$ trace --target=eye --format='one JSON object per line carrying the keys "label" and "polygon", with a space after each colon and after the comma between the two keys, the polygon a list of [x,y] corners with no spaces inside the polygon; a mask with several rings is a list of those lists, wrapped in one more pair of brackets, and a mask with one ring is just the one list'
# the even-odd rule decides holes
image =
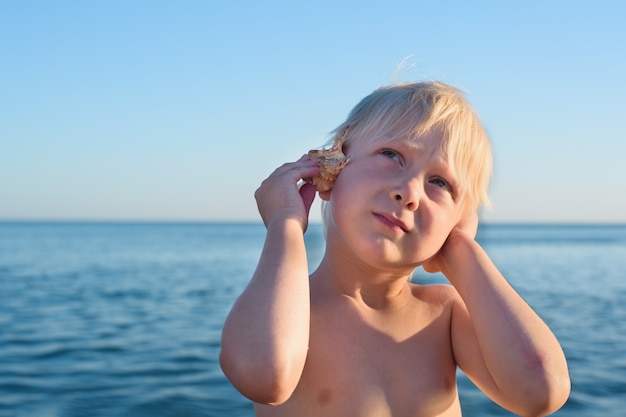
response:
{"label": "eye", "polygon": [[436,177],[431,179],[430,178],[429,182],[445,190],[452,191],[452,188],[450,184],[445,180],[439,177]]}
{"label": "eye", "polygon": [[382,155],[387,157],[388,158],[398,161],[402,160],[401,159],[400,155],[394,150],[392,149],[382,149],[380,152]]}

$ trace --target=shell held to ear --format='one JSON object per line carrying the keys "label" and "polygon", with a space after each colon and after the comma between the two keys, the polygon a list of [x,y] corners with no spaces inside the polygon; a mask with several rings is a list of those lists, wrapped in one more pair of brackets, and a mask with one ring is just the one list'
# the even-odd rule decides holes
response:
{"label": "shell held to ear", "polygon": [[348,129],[346,128],[343,134],[337,143],[332,148],[325,150],[311,150],[307,153],[309,157],[318,159],[319,163],[319,174],[315,177],[306,180],[307,182],[313,184],[318,192],[323,192],[331,190],[340,171],[346,166],[349,161],[349,157],[346,157],[343,152],[343,145]]}

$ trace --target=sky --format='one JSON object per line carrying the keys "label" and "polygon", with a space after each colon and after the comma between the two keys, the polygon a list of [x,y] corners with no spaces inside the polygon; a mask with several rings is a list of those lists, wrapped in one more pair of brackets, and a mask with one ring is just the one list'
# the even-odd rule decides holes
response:
{"label": "sky", "polygon": [[[276,167],[326,143],[329,132],[343,121],[353,106],[376,88],[397,81],[440,80],[460,88],[476,108],[493,142],[495,169],[491,189],[492,208],[481,212],[483,222],[626,222],[626,13],[626,2],[614,1],[371,1],[157,1],[0,1],[0,220],[90,220],[259,221],[253,192]],[[311,213],[312,222],[320,219],[317,202]]]}

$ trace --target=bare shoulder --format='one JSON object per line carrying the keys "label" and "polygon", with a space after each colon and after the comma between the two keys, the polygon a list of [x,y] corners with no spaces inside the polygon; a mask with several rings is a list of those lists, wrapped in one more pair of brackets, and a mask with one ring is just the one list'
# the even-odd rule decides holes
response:
{"label": "bare shoulder", "polygon": [[461,298],[457,291],[452,285],[444,284],[430,284],[426,285],[416,284],[411,284],[411,290],[414,302],[411,311],[417,317],[421,317],[421,321],[423,325],[436,322],[444,326],[449,329],[454,313],[457,309],[458,305],[463,303]]}
{"label": "bare shoulder", "polygon": [[412,294],[418,300],[425,303],[446,306],[450,306],[461,300],[460,296],[457,291],[452,285],[444,284],[431,284],[427,285],[415,284],[411,284]]}

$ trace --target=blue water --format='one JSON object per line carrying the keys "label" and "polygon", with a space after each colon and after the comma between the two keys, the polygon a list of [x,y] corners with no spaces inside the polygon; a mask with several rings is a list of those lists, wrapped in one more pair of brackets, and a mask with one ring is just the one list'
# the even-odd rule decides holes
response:
{"label": "blue water", "polygon": [[[60,223],[0,223],[0,417],[107,416],[253,416],[251,405],[229,385],[217,363],[221,326],[233,301],[246,284],[256,264],[264,238],[264,227],[258,224]],[[518,226],[490,225],[481,227],[478,238],[508,279],[551,327],[561,341],[569,361],[573,390],[567,405],[554,415],[571,417],[622,416],[626,409],[626,226]],[[459,373],[459,384],[463,411],[466,416],[505,416],[512,415],[494,405]],[[306,236],[312,269],[321,257],[324,245],[320,226],[312,225]],[[414,280],[425,283],[443,281],[442,276],[417,273]]]}

